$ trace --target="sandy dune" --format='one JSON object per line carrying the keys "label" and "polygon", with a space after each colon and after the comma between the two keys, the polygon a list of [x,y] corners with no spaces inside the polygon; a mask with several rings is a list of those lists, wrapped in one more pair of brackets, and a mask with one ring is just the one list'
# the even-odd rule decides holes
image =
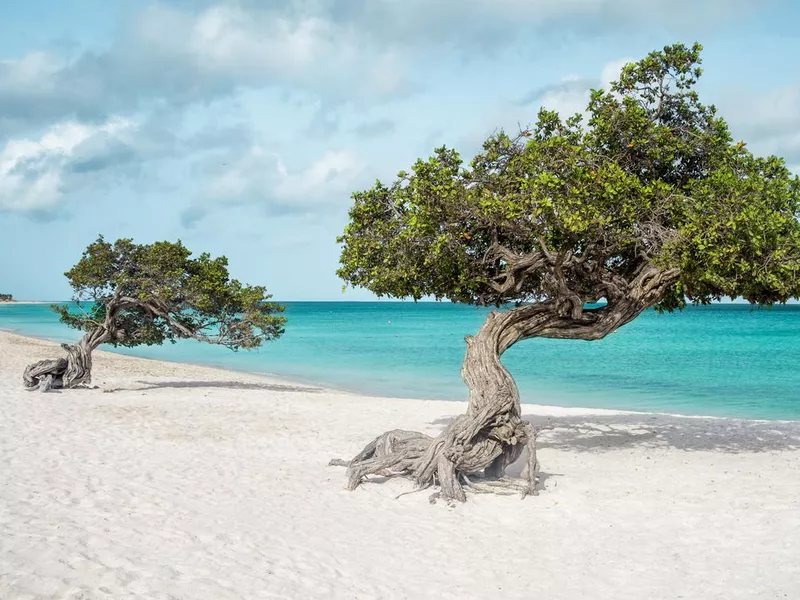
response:
{"label": "sandy dune", "polygon": [[95,382],[100,388],[43,394],[24,392],[19,377],[26,362],[53,355],[56,345],[0,332],[0,598],[161,598],[165,599],[358,598],[734,599],[800,598],[800,424],[686,418],[526,406],[533,419],[551,418],[556,429],[543,435],[541,454],[546,489],[536,498],[474,496],[463,506],[429,505],[427,492],[395,497],[412,489],[406,481],[373,482],[352,493],[344,490],[344,470],[325,466],[331,457],[351,457],[372,436],[395,426],[436,433],[448,418],[464,410],[464,404],[346,395],[229,372],[97,353]]}

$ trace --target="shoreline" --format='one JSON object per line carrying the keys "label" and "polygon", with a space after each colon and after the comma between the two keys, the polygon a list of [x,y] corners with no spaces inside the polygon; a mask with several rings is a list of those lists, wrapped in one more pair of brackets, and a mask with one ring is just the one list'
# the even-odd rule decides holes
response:
{"label": "shoreline", "polygon": [[[120,377],[108,377],[103,368],[123,366],[123,374],[127,374],[128,367],[149,376],[164,378],[164,373],[169,373],[179,379],[196,377],[198,388],[205,382],[216,382],[225,380],[240,381],[250,384],[270,386],[344,398],[366,404],[421,405],[439,407],[442,414],[462,414],[466,408],[468,401],[374,395],[334,388],[323,384],[299,381],[277,375],[238,370],[209,364],[174,361],[135,356],[116,352],[112,349],[98,349],[92,355],[100,360],[94,361],[93,379],[90,387],[71,390],[58,390],[54,393],[79,393],[83,390],[96,390],[102,393],[114,392]],[[796,428],[800,436],[800,420],[780,419],[751,419],[736,417],[709,415],[688,415],[673,413],[637,411],[587,407],[560,406],[556,404],[521,403],[523,416],[547,416],[552,418],[593,417],[646,421],[656,419],[679,422],[708,422],[723,425],[782,426]],[[63,352],[58,342],[49,339],[26,335],[0,328],[0,349],[10,344],[27,348],[36,347],[44,358],[52,358]],[[26,395],[39,394],[35,391],[25,390],[20,382],[24,365],[15,374],[20,383],[19,388]],[[98,384],[97,371],[103,378],[102,385]],[[0,360],[0,373],[5,364]],[[176,372],[176,367],[183,368]]]}
{"label": "shoreline", "polygon": [[[277,374],[231,369],[216,365],[175,360],[167,360],[137,356],[116,351],[111,347],[102,347],[92,353],[92,357],[108,355],[125,360],[140,361],[162,367],[168,367],[181,366],[231,375],[242,375],[248,378],[254,378],[261,379],[268,383],[300,386],[308,388],[337,394],[350,395],[360,395],[353,392],[332,388],[315,382],[290,380]],[[48,338],[20,333],[19,331],[0,327],[0,343],[4,336],[10,336],[23,343],[28,342],[34,342],[46,344],[53,347],[54,352],[64,354],[59,344],[68,342],[62,342]]]}
{"label": "shoreline", "polygon": [[[321,389],[328,392],[346,395],[353,395],[370,396],[370,394],[363,394],[359,392],[331,386],[327,383],[314,380],[297,380],[285,377],[279,374],[267,372],[259,372],[228,368],[223,366],[207,363],[144,357],[117,351],[112,347],[104,345],[93,353],[93,356],[99,354],[109,354],[125,358],[169,365],[183,365],[192,367],[261,378],[267,381],[271,382],[310,387]],[[0,327],[0,335],[7,334],[21,338],[56,345],[55,352],[64,352],[60,347],[60,343],[68,343],[44,337],[22,333],[18,330]],[[441,400],[447,402],[458,402],[461,400]],[[409,400],[424,400],[426,399],[409,398]],[[384,396],[388,398],[400,398],[395,396]]]}
{"label": "shoreline", "polygon": [[[218,376],[243,376],[248,379],[261,380],[265,383],[299,387],[330,394],[353,397],[363,400],[370,399],[412,403],[440,403],[446,406],[460,405],[467,406],[467,400],[450,400],[419,398],[409,398],[398,396],[381,396],[361,393],[343,389],[339,389],[322,384],[293,380],[276,375],[227,368],[208,364],[166,360],[135,356],[103,348],[95,351],[92,356],[102,358],[106,356],[128,361],[139,361],[150,364],[155,368],[166,368],[171,369],[175,366],[181,366],[200,371],[207,371]],[[705,417],[663,414],[600,408],[566,407],[556,405],[524,403],[523,409],[528,408],[534,411],[550,411],[568,416],[596,415],[601,416],[620,416],[629,415],[646,416],[653,415],[686,418],[730,419],[743,420],[725,417]],[[32,342],[49,346],[56,353],[64,353],[58,342],[50,339],[22,334],[11,330],[0,328],[0,343],[10,338],[24,344]]]}
{"label": "shoreline", "polygon": [[[273,373],[242,370],[212,364],[178,360],[159,359],[137,356],[116,351],[111,347],[103,347],[95,351],[95,355],[106,353],[116,356],[168,365],[180,365],[260,378],[272,383],[317,388],[326,392],[335,394],[412,402],[443,402],[449,404],[467,404],[465,399],[441,399],[408,397],[370,393],[332,386],[328,383],[309,379],[294,379]],[[567,406],[556,404],[522,402],[523,413],[527,407],[535,411],[550,411],[573,415],[620,415],[655,416],[688,419],[710,419],[759,423],[767,423],[800,424],[800,419],[768,419],[748,418],[733,416],[690,414],[667,412],[656,412],[590,407]],[[56,345],[55,352],[62,352],[59,341],[47,338],[21,333],[16,330],[0,327],[0,335],[7,334],[22,338]]]}

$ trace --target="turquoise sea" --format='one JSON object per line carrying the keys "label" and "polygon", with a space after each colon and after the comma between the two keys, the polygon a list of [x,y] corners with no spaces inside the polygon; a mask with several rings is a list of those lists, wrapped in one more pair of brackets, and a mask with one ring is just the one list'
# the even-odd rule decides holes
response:
{"label": "turquoise sea", "polygon": [[[768,310],[735,303],[690,308],[680,313],[662,316],[650,311],[602,341],[529,340],[512,347],[503,358],[519,384],[523,402],[672,413],[770,419],[800,419],[800,305],[778,306]],[[230,369],[277,375],[289,379],[382,396],[446,399],[464,399],[467,391],[458,374],[465,347],[463,337],[478,330],[488,310],[444,303],[366,302],[287,302],[287,334],[257,351],[235,353],[222,348],[190,341],[157,347],[118,350],[137,356],[226,367]],[[62,326],[47,305],[0,305],[0,329],[60,341],[72,341],[81,334]]]}

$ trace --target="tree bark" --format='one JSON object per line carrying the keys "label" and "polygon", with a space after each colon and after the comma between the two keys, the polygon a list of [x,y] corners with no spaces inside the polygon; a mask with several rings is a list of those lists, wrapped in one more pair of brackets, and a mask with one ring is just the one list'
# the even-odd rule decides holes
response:
{"label": "tree bark", "polygon": [[28,366],[25,370],[23,376],[23,382],[26,388],[30,390],[37,389],[43,393],[51,389],[70,388],[82,384],[87,384],[91,382],[92,359],[92,351],[109,338],[107,331],[104,327],[99,327],[84,335],[76,344],[60,344],[67,353],[66,358],[62,358],[39,361]]}

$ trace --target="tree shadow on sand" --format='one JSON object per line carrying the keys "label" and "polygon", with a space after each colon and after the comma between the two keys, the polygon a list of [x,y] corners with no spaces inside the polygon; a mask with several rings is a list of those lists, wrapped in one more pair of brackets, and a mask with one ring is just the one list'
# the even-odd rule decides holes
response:
{"label": "tree shadow on sand", "polygon": [[[618,415],[556,416],[523,415],[536,426],[549,425],[554,428],[541,433],[537,445],[538,449],[552,448],[582,452],[600,452],[639,447],[654,448],[669,447],[686,451],[716,451],[729,453],[772,452],[787,450],[800,450],[800,423],[781,421],[749,421],[733,419],[678,417],[663,415],[624,414]],[[431,424],[445,426],[453,417],[434,420]]]}
{"label": "tree shadow on sand", "polygon": [[142,386],[134,389],[140,390],[163,389],[163,388],[178,389],[193,389],[210,388],[240,390],[255,390],[279,392],[297,392],[318,393],[323,391],[322,388],[271,383],[228,381],[199,381],[162,381],[158,382],[148,381],[138,381]]}

